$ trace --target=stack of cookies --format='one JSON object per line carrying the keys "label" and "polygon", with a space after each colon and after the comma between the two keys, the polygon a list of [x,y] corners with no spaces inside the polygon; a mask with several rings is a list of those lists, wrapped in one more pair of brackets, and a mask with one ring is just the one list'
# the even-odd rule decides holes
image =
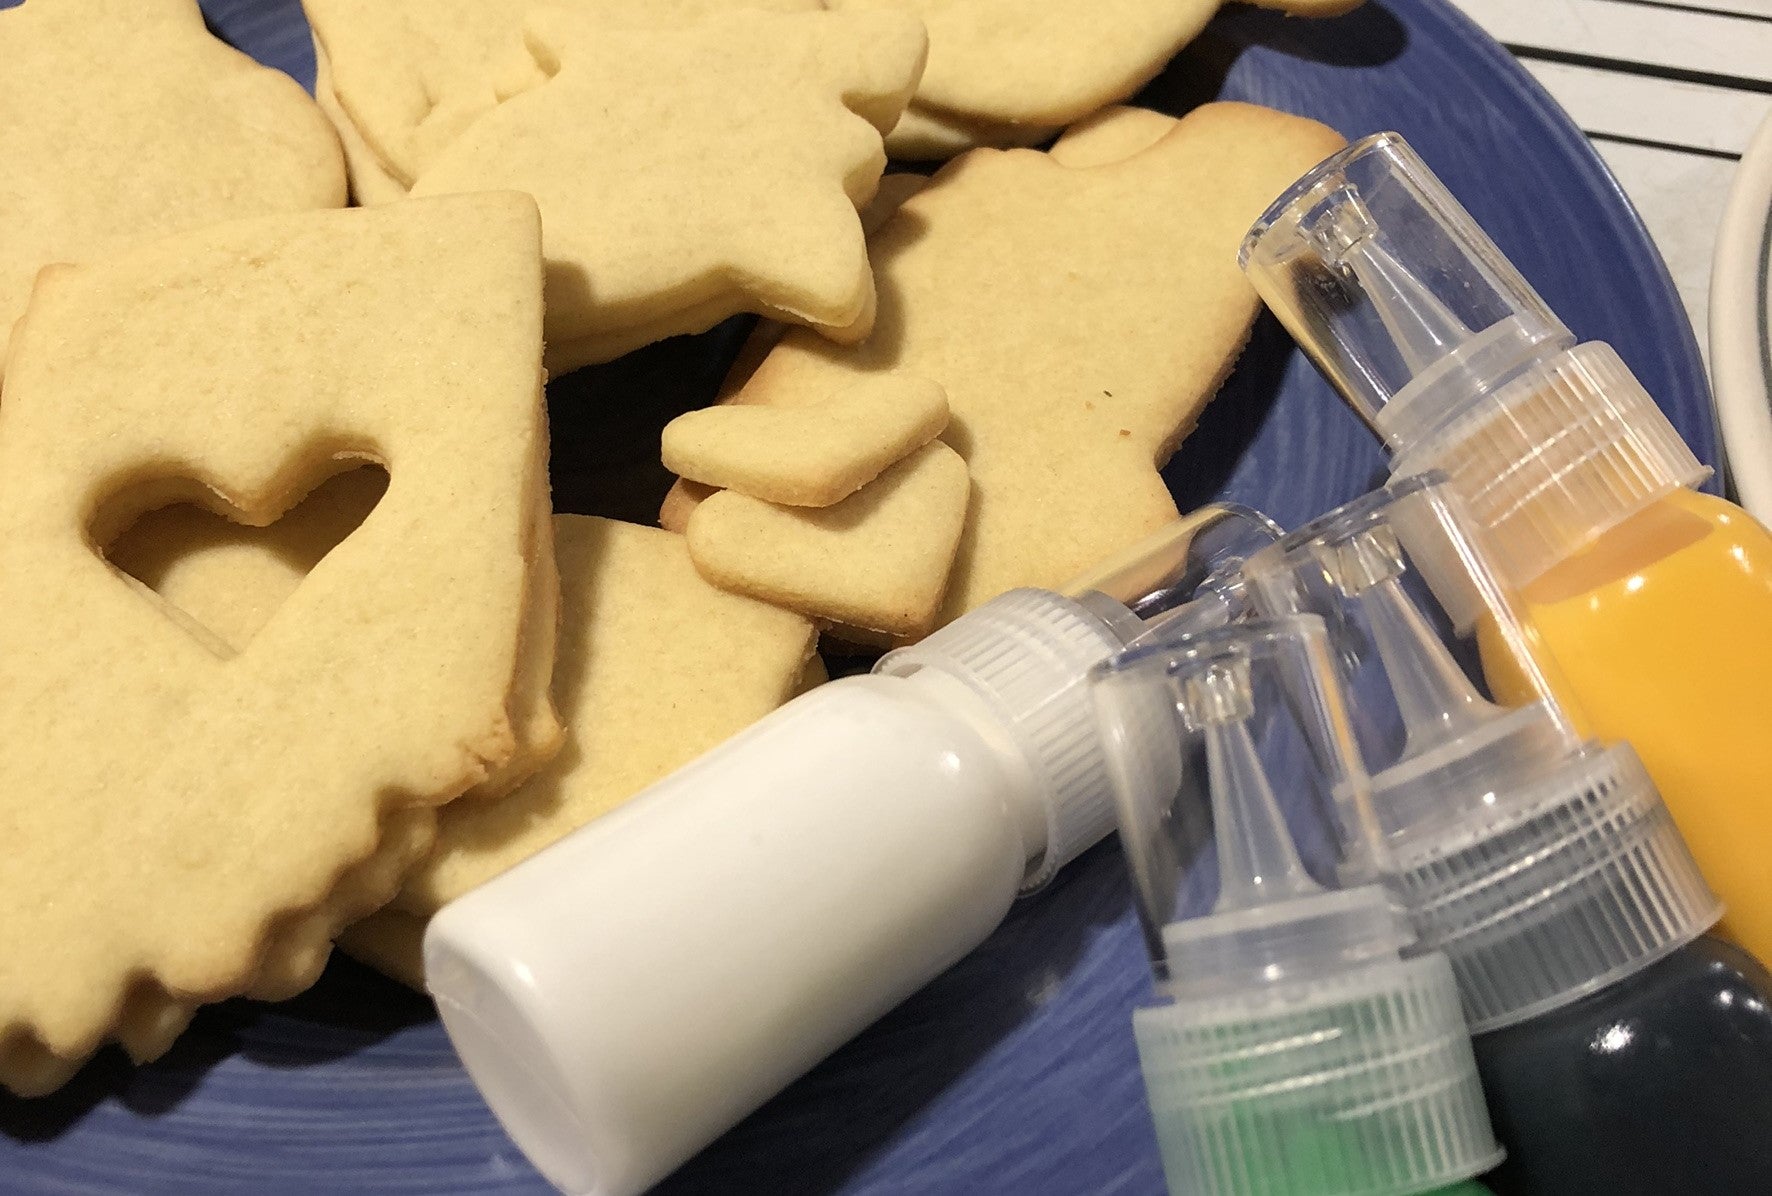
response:
{"label": "stack of cookies", "polygon": [[[1181,118],[1113,107],[1197,30],[1210,5],[1018,5],[994,0],[306,0],[320,54],[319,102],[214,39],[193,0],[28,0],[0,13],[0,221],[0,714],[0,818],[10,853],[0,880],[0,1084],[25,1095],[52,1091],[108,1040],[151,1060],[206,1001],[292,996],[317,978],[333,941],[416,986],[424,922],[443,904],[600,815],[824,677],[817,639],[871,647],[907,642],[1016,585],[1055,586],[1177,515],[1159,472],[1235,361],[1257,308],[1233,261],[1238,237],[1270,197],[1340,143],[1320,124],[1248,105],[1212,104]],[[679,481],[654,528],[552,511],[543,378],[742,313],[762,316],[715,405],[661,429],[660,455]],[[1034,142],[1070,124],[1049,151],[976,149],[926,179],[884,174],[887,138],[909,145],[920,123],[961,131],[948,142]],[[979,32],[1010,26],[1016,70],[979,59]]]}
{"label": "stack of cookies", "polygon": [[[10,731],[0,748],[9,861],[0,885],[0,1076],[18,1092],[54,1088],[107,1036],[147,1059],[165,1049],[197,1004],[233,995],[290,996],[316,979],[333,933],[383,903],[431,842],[435,807],[479,786],[510,781],[513,761],[538,758],[559,737],[546,696],[554,629],[541,383],[539,222],[528,198],[506,192],[414,203],[409,208],[260,217],[156,241],[100,261],[43,270],[13,340],[0,405],[0,700]],[[108,562],[101,553],[149,510],[191,502],[250,526],[274,523],[317,483],[367,462],[389,482],[354,532],[314,566],[269,614],[203,620]],[[361,508],[360,478],[320,499]]]}
{"label": "stack of cookies", "polygon": [[[703,530],[695,490],[680,486],[663,507],[666,526],[684,526],[709,579],[743,592],[763,593],[755,572],[780,568],[789,555],[816,557],[829,581],[817,596],[791,596],[778,582],[769,592],[856,643],[911,640],[1013,587],[1057,587],[1178,517],[1160,472],[1235,362],[1259,305],[1235,264],[1237,241],[1269,199],[1341,143],[1337,134],[1310,121],[1243,104],[1212,104],[1178,120],[1142,109],[1109,109],[1067,132],[1049,151],[975,151],[951,163],[906,201],[868,240],[880,301],[874,335],[854,347],[838,347],[794,329],[732,379],[724,404],[796,408],[831,403],[864,379],[915,378],[941,387],[952,415],[942,438],[966,460],[972,487],[960,535],[924,540],[919,553],[883,556],[897,508],[854,500],[848,517],[821,520],[778,508],[773,523],[723,512]],[[841,591],[840,576],[878,596],[880,609],[864,609]]]}

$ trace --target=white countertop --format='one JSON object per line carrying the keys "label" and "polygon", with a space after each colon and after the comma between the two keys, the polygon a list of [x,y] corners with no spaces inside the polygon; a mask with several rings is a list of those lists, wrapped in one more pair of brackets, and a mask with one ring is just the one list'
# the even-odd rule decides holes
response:
{"label": "white countertop", "polygon": [[1709,280],[1717,229],[1735,167],[1758,125],[1772,110],[1772,0],[1454,0],[1467,13],[1508,48],[1573,116],[1615,173],[1666,258],[1705,352]]}

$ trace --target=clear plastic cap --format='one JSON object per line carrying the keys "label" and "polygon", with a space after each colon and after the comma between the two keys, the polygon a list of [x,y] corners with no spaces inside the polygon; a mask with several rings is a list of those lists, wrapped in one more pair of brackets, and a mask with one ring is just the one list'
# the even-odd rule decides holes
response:
{"label": "clear plastic cap", "polygon": [[[1245,506],[1225,503],[1201,507],[1061,588],[1061,593],[1109,613],[1124,630],[1126,645],[1184,626],[1193,630],[1231,623],[1248,608],[1241,567],[1246,560],[1284,536],[1284,529],[1263,513]],[[1185,605],[1188,609],[1185,618],[1177,613]],[[1137,618],[1135,623],[1126,620],[1125,613]]]}
{"label": "clear plastic cap", "polygon": [[1455,481],[1480,524],[1490,531],[1500,567],[1522,585],[1671,490],[1703,480],[1707,473],[1614,350],[1598,341],[1577,346],[1574,337],[1399,134],[1383,132],[1356,143],[1317,166],[1271,206],[1246,237],[1238,259],[1261,296],[1331,382],[1388,445],[1398,477],[1441,469]]}
{"label": "clear plastic cap", "polygon": [[1164,744],[1166,754],[1109,752],[1125,851],[1162,1001],[1134,1013],[1134,1028],[1171,1191],[1205,1196],[1310,1191],[1324,1196],[1422,1191],[1485,1171],[1499,1160],[1450,969],[1437,953],[1403,956],[1414,935],[1390,897],[1376,884],[1341,888],[1306,869],[1300,845],[1332,876],[1332,832],[1295,838],[1294,824],[1319,826],[1333,794],[1343,815],[1357,817],[1364,785],[1320,619],[1301,616],[1157,638],[1097,668],[1091,689],[1105,743]]}
{"label": "clear plastic cap", "polygon": [[1023,891],[1034,891],[1114,829],[1114,814],[1104,755],[1084,685],[1091,668],[1124,648],[1164,629],[1202,630],[1231,622],[1247,609],[1240,570],[1246,557],[1274,543],[1283,532],[1272,520],[1248,507],[1209,504],[1184,516],[1059,593],[1025,588],[1000,596],[913,645],[885,655],[874,672],[905,677],[929,668],[962,682],[992,709],[1029,761],[1047,812],[1046,850],[1030,865]]}
{"label": "clear plastic cap", "polygon": [[1554,698],[1550,663],[1520,619],[1512,587],[1495,573],[1454,489],[1444,478],[1429,476],[1400,481],[1325,516],[1251,558],[1245,570],[1252,601],[1264,613],[1317,614],[1325,623],[1371,785],[1364,793],[1337,796],[1370,811],[1342,828],[1378,834],[1366,847],[1349,844],[1344,855],[1364,879],[1375,872],[1407,907],[1423,947],[1445,951],[1457,976],[1472,1030],[1479,1033],[1558,1007],[1640,969],[1704,932],[1721,914],[1650,780],[1629,748],[1585,743]]}

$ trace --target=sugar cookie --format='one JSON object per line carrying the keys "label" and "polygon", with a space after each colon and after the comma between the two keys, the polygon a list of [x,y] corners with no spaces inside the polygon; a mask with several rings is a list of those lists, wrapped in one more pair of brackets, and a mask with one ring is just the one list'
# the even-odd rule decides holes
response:
{"label": "sugar cookie", "polygon": [[718,492],[717,488],[679,479],[668,492],[661,506],[658,522],[662,529],[679,533],[686,533],[689,517],[700,504],[713,494]]}
{"label": "sugar cookie", "polygon": [[[373,855],[342,876],[321,906],[271,929],[259,971],[246,991],[248,996],[263,1000],[283,1000],[311,986],[331,953],[330,934],[375,909],[410,868],[428,851],[434,832],[435,814],[426,808],[398,810],[384,819],[382,840]],[[186,1027],[198,1008],[172,995],[151,979],[137,980],[120,1011],[115,1037],[134,1061],[147,1062],[162,1056]],[[56,1075],[66,1068],[66,1062],[43,1056]]]}
{"label": "sugar cookie", "polygon": [[366,519],[386,492],[387,474],[375,466],[358,466],[326,480],[270,527],[245,527],[203,507],[189,504],[169,505],[146,513],[113,543],[102,546],[107,559],[202,624],[237,654],[251,641],[326,554]]}
{"label": "sugar cookie", "polygon": [[409,187],[389,172],[340,103],[332,81],[330,64],[323,46],[314,40],[316,68],[314,98],[319,108],[332,124],[338,137],[346,165],[352,198],[361,207],[407,198]]}
{"label": "sugar cookie", "polygon": [[[541,275],[538,213],[526,196],[493,194],[262,218],[174,236],[100,263],[47,269],[18,328],[0,410],[0,720],[0,823],[8,827],[8,867],[0,873],[0,1082],[23,1094],[55,1088],[107,1037],[124,1037],[141,1057],[163,1047],[189,1006],[243,992],[289,993],[317,975],[331,910],[341,917],[382,901],[430,816],[399,814],[445,802],[494,773],[516,749],[507,703],[519,671],[527,579],[538,550],[537,491],[545,491],[545,417],[540,390]],[[250,524],[272,523],[343,461],[379,462],[391,481],[367,520],[323,559],[239,651],[95,552],[148,509],[195,500]]]}
{"label": "sugar cookie", "polygon": [[430,918],[387,906],[346,927],[336,940],[336,944],[344,953],[418,992],[426,992],[423,959],[423,935]]}
{"label": "sugar cookie", "polygon": [[[539,0],[302,0],[328,84],[316,93],[330,93],[375,168],[375,180],[408,189],[433,155],[501,101],[513,84],[510,51],[522,44],[524,16]],[[820,10],[823,0],[542,0],[550,6],[598,15],[680,23],[735,8],[788,12]]]}
{"label": "sugar cookie", "polygon": [[[904,202],[928,185],[929,179],[924,175],[900,172],[884,175],[874,196],[859,212],[863,231],[869,238],[890,219]],[[764,319],[756,323],[730,367],[717,396],[722,401],[729,397],[767,356],[769,352],[790,327],[774,320]],[[708,488],[696,486],[692,483],[680,483],[679,487],[703,497]],[[682,531],[682,524],[667,521],[661,516],[660,525],[670,530]],[[688,507],[682,506],[681,516],[686,522]]]}
{"label": "sugar cookie", "polygon": [[[586,365],[609,361],[667,337],[701,332],[735,313],[729,297],[696,307],[687,308],[649,324],[645,323],[575,340],[550,344],[546,359],[551,373],[558,375]],[[870,235],[885,222],[903,201],[927,184],[926,176],[908,173],[882,175],[878,189],[858,213],[864,236]],[[788,325],[767,317],[759,322],[741,352],[740,361],[758,362]],[[855,328],[871,327],[874,311],[871,294],[867,308],[855,323]],[[839,340],[858,335],[860,331],[832,336]]]}
{"label": "sugar cookie", "polygon": [[340,148],[325,118],[296,82],[230,48],[207,32],[196,0],[31,0],[0,14],[0,162],[5,162],[0,202],[0,369],[5,365],[8,335],[26,305],[36,273],[50,263],[88,260],[167,233],[257,214],[341,206],[347,199]]}
{"label": "sugar cookie", "polygon": [[[619,356],[661,338],[699,332],[743,311],[820,327],[837,340],[857,340],[871,327],[873,303],[852,208],[870,197],[884,161],[879,135],[895,123],[921,70],[924,41],[919,22],[889,13],[842,17],[818,12],[820,0],[565,0],[538,5],[526,0],[306,0],[321,66],[319,95],[341,129],[359,195],[372,200],[498,186],[531,191],[542,202],[550,262],[547,365],[556,374]],[[699,234],[678,224],[686,212],[698,213]]]}
{"label": "sugar cookie", "polygon": [[894,160],[909,162],[942,161],[974,148],[1023,148],[1035,146],[1055,135],[1059,130],[1053,126],[995,123],[926,107],[912,102],[884,141],[888,152]]}
{"label": "sugar cookie", "polygon": [[687,519],[689,553],[703,576],[722,588],[802,612],[811,617],[903,639],[916,639],[933,629],[967,515],[970,486],[965,461],[939,440],[926,445],[838,504],[823,508],[783,507],[728,490],[709,495]]}
{"label": "sugar cookie", "polygon": [[1121,161],[1154,145],[1174,129],[1178,119],[1164,113],[1137,107],[1115,106],[1103,110],[1069,127],[1047,152],[1052,160],[1067,167],[1083,169]]}
{"label": "sugar cookie", "polygon": [[849,496],[882,472],[940,434],[950,418],[945,396],[936,384],[909,376],[889,376],[869,380],[818,403],[788,410],[730,404],[687,413],[665,427],[662,438],[663,465],[683,477],[710,487],[726,488],[773,503],[805,507],[827,507]]}
{"label": "sugar cookie", "polygon": [[[1177,119],[1162,113],[1134,107],[1114,107],[1069,128],[1050,150],[1050,156],[1065,165],[1081,168],[1119,160],[1153,144],[1173,128]],[[752,331],[732,365],[719,395],[723,406],[734,399],[787,331],[787,327],[764,320]],[[888,222],[902,204],[928,186],[929,178],[918,174],[900,173],[885,176],[876,199],[863,210],[863,222],[870,237]],[[718,488],[680,477],[663,499],[658,520],[660,526],[671,531],[685,532],[691,511]],[[890,638],[857,636],[858,628],[845,631],[855,643],[890,644]]]}
{"label": "sugar cookie", "polygon": [[[181,503],[147,513],[105,551],[108,560],[183,612],[235,654],[244,648],[326,554],[364,521],[386,490],[386,473],[365,466],[339,475],[317,487],[304,501],[270,528],[246,528],[201,507]],[[558,585],[550,534],[534,533],[536,547],[525,584],[525,610],[518,667],[507,706],[515,742],[511,757],[463,796],[474,799],[500,796],[533,773],[559,750],[565,735],[549,697],[558,617]],[[538,488],[532,526],[546,533],[552,517],[546,490]]]}
{"label": "sugar cookie", "polygon": [[[1032,145],[1064,126],[1129,97],[1158,74],[1171,58],[1199,34],[1224,0],[827,0],[827,7],[839,11],[893,9],[915,13],[925,21],[930,39],[929,62],[903,127],[893,131],[889,144],[896,157],[944,157],[975,146]],[[1256,0],[1264,6],[1303,16],[1330,16],[1356,7],[1360,0]]]}

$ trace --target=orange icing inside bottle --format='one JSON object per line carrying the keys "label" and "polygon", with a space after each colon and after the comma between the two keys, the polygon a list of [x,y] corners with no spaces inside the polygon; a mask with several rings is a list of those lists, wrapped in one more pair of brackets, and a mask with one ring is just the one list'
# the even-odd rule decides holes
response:
{"label": "orange icing inside bottle", "polygon": [[[1545,661],[1552,685],[1584,732],[1607,741],[1626,740],[1639,752],[1710,884],[1728,906],[1722,929],[1758,957],[1772,959],[1772,691],[1772,534],[1740,509],[1718,498],[1682,489],[1656,502],[1540,576],[1521,592],[1530,636],[1554,659]],[[1498,637],[1487,627],[1480,646],[1485,672],[1497,699],[1513,705],[1536,696]]]}

